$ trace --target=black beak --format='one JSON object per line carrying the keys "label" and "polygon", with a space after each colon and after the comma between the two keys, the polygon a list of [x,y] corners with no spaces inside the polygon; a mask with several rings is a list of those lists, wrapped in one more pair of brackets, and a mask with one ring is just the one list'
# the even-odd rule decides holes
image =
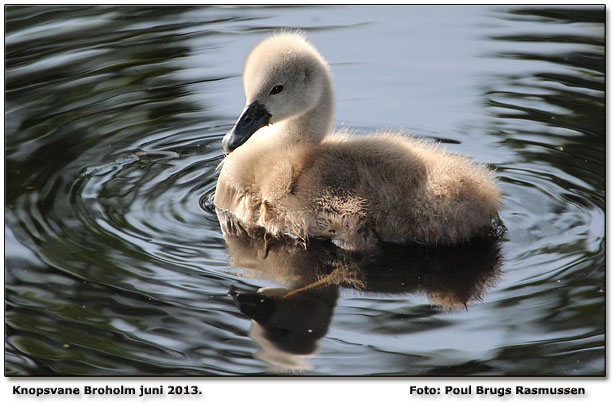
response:
{"label": "black beak", "polygon": [[245,108],[237,122],[233,127],[224,137],[222,141],[223,150],[228,154],[243,144],[259,129],[269,124],[271,115],[268,112],[264,106],[257,101],[256,101]]}

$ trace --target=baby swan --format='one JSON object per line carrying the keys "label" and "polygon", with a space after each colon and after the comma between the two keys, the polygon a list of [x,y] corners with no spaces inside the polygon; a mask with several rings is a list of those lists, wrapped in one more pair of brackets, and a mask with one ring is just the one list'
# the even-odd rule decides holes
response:
{"label": "baby swan", "polygon": [[429,244],[456,244],[487,234],[500,206],[501,195],[490,171],[484,167],[471,164],[466,158],[441,151],[434,145],[402,134],[380,133],[352,137],[345,133],[331,133],[334,98],[330,69],[318,51],[299,33],[279,33],[265,39],[252,50],[246,61],[243,76],[246,106],[236,124],[223,138],[222,144],[226,154],[219,177],[214,201],[220,217],[229,216],[247,231],[262,228],[273,236],[289,235],[305,240],[310,237],[327,237],[346,249],[363,250],[375,247],[379,241],[401,243],[417,241]]}

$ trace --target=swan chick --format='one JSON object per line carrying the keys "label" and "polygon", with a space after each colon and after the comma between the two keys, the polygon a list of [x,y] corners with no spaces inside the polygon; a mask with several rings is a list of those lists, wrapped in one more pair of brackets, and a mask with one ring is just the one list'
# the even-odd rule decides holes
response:
{"label": "swan chick", "polygon": [[334,112],[334,95],[330,68],[322,56],[299,32],[282,32],[264,39],[248,54],[243,73],[246,106],[236,123],[223,139],[222,146],[226,155],[222,163],[214,200],[221,222],[230,216],[246,230],[262,228],[273,236],[289,235],[303,241],[311,237],[328,238],[345,249],[362,250],[374,248],[379,242],[443,244],[461,244],[475,237],[486,236],[501,207],[501,193],[490,170],[461,156],[446,152],[433,143],[419,140],[402,133],[384,132],[353,136],[346,131],[331,132]]}

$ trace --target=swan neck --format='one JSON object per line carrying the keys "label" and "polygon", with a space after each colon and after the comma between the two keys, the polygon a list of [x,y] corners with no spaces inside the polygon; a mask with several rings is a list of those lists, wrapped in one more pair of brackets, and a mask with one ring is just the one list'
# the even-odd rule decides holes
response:
{"label": "swan neck", "polygon": [[321,96],[315,107],[298,116],[286,120],[281,124],[283,125],[282,132],[300,140],[298,141],[313,143],[320,143],[331,130],[334,113],[334,93],[330,77],[326,77]]}

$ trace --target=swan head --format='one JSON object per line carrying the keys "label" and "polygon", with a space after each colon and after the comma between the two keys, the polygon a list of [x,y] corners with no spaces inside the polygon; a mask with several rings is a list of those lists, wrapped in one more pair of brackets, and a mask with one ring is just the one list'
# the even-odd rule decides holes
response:
{"label": "swan head", "polygon": [[243,83],[246,100],[246,107],[233,127],[225,136],[222,143],[225,152],[229,153],[243,144],[260,128],[300,116],[313,109],[318,105],[323,93],[329,90],[330,71],[326,62],[318,52],[305,38],[302,34],[295,32],[285,32],[268,37],[258,44],[248,55],[243,72]]}

